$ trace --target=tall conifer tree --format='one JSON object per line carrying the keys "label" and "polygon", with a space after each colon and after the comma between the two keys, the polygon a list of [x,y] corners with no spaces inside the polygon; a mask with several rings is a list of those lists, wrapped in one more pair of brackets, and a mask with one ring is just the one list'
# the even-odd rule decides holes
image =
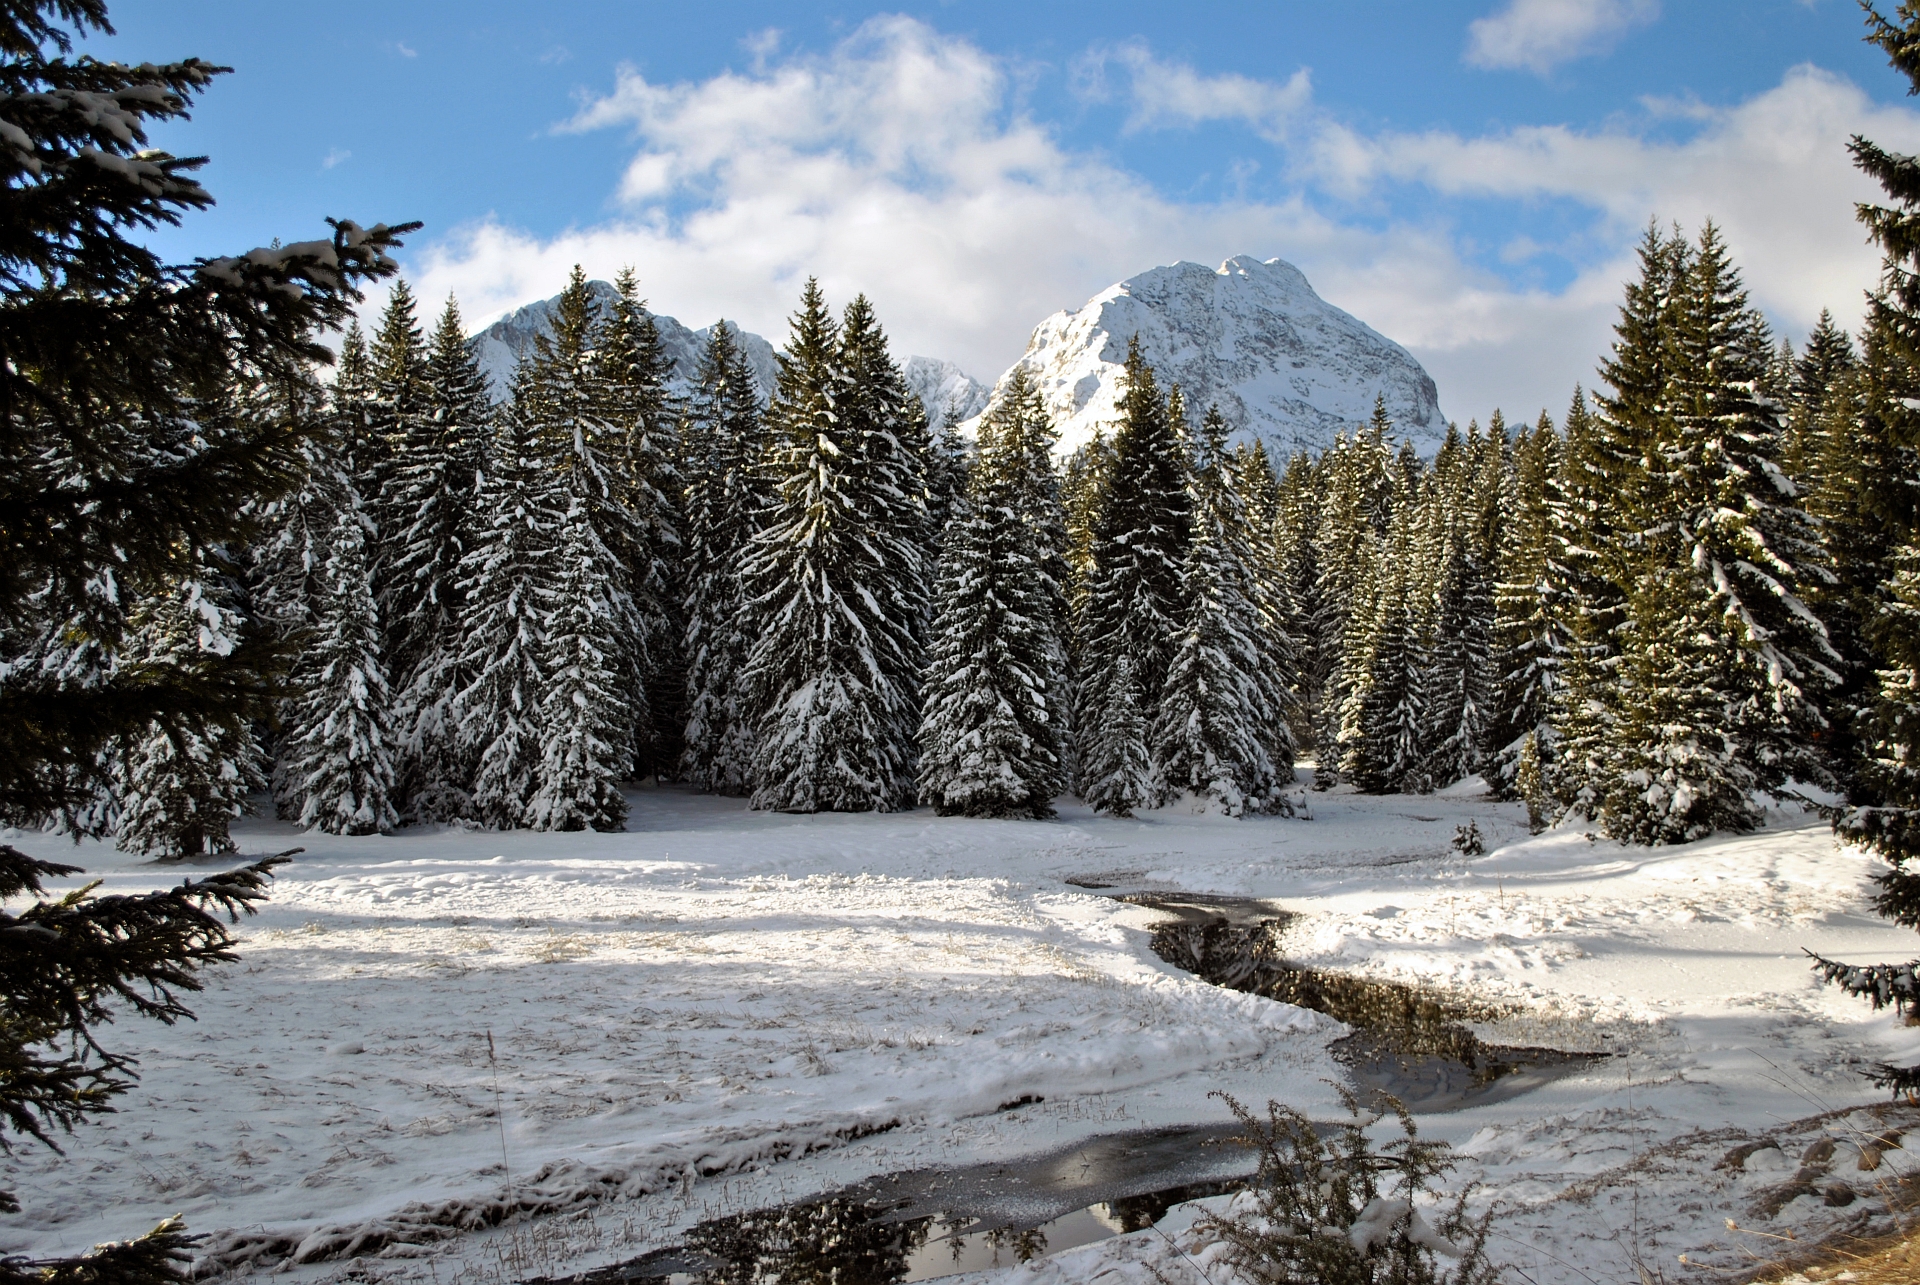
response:
{"label": "tall conifer tree", "polygon": [[[592,593],[603,614],[594,624],[594,643],[618,675],[628,721],[609,742],[594,741],[612,757],[607,768],[618,778],[633,770],[639,751],[639,729],[652,727],[645,682],[655,662],[647,647],[654,634],[635,600],[632,567],[654,533],[641,530],[625,465],[635,425],[616,422],[616,415],[633,414],[641,396],[630,388],[610,382],[610,373],[636,379],[625,357],[609,363],[603,352],[609,329],[598,320],[594,292],[578,264],[555,304],[551,336],[541,335],[514,392],[517,411],[531,428],[541,463],[554,489],[547,508],[548,553],[559,547],[561,519],[578,509],[589,525],[575,536],[589,544],[578,560],[604,580]],[[617,299],[612,326],[637,307],[637,301]],[[559,738],[571,735],[565,727],[547,727],[543,734]],[[543,564],[546,575],[557,577],[560,569],[549,560]],[[550,604],[544,597],[535,614],[544,614]]]}
{"label": "tall conifer tree", "polygon": [[294,674],[302,692],[293,703],[283,751],[288,788],[298,804],[297,822],[333,834],[364,835],[390,830],[397,825],[391,706],[366,545],[370,524],[354,502],[338,506],[322,578],[322,598],[313,622],[312,643]]}
{"label": "tall conifer tree", "polygon": [[371,551],[373,577],[387,650],[394,651],[403,642],[400,624],[411,587],[398,585],[392,563],[402,547],[399,537],[414,517],[410,496],[397,472],[429,443],[435,432],[428,404],[427,352],[412,292],[404,279],[396,279],[368,347],[365,388],[351,390],[362,398],[363,436],[351,447],[350,458],[356,488],[364,499],[377,535]]}
{"label": "tall conifer tree", "polygon": [[770,494],[764,482],[768,448],[750,371],[725,321],[711,329],[686,419],[686,538],[684,599],[687,720],[679,771],[696,789],[741,796],[751,791],[756,724],[744,682],[744,668],[756,634],[743,575],[742,555],[762,525]]}
{"label": "tall conifer tree", "polygon": [[1231,816],[1271,806],[1294,755],[1282,708],[1293,659],[1266,587],[1257,571],[1251,524],[1226,440],[1227,426],[1217,407],[1210,407],[1197,433],[1190,489],[1190,541],[1183,571],[1183,623],[1150,736],[1157,797],[1163,802],[1190,796]]}
{"label": "tall conifer tree", "polygon": [[457,668],[464,601],[458,585],[465,542],[474,525],[473,507],[491,408],[485,377],[468,342],[456,303],[450,296],[427,345],[424,369],[425,390],[416,435],[393,467],[389,512],[397,527],[383,534],[390,547],[387,610],[394,615],[385,634],[392,641],[385,658],[395,689],[394,713],[400,806],[411,820],[442,821],[465,815],[468,770],[452,715],[452,698],[464,682]]}
{"label": "tall conifer tree", "polygon": [[488,458],[477,492],[474,529],[460,565],[459,589],[467,605],[457,669],[467,680],[453,698],[463,757],[474,765],[469,804],[472,818],[495,830],[523,826],[540,778],[542,759],[541,693],[545,690],[547,634],[541,589],[551,582],[561,494],[541,450],[527,395],[532,374],[522,369],[513,400],[494,415]]}
{"label": "tall conifer tree", "polygon": [[[1090,545],[1091,574],[1087,598],[1078,618],[1081,728],[1080,770],[1088,781],[1113,780],[1130,772],[1136,747],[1116,743],[1112,729],[1093,731],[1105,711],[1123,709],[1128,699],[1113,690],[1125,655],[1137,721],[1143,730],[1152,726],[1186,617],[1182,577],[1192,530],[1185,428],[1174,421],[1136,335],[1130,342],[1120,395],[1111,471]],[[1102,798],[1124,798],[1096,789]]]}
{"label": "tall conifer tree", "polygon": [[551,583],[542,591],[545,637],[540,671],[543,688],[539,696],[540,756],[539,783],[527,807],[527,824],[535,829],[617,831],[623,828],[628,806],[619,789],[620,742],[631,727],[616,658],[618,640],[610,627],[617,614],[607,595],[616,581],[604,561],[612,557],[596,533],[586,497],[575,494],[562,518]]}
{"label": "tall conifer tree", "polygon": [[683,486],[675,462],[681,455],[678,406],[669,388],[673,366],[663,346],[657,323],[640,298],[635,274],[629,267],[615,277],[615,294],[595,350],[610,439],[608,458],[613,503],[625,516],[623,521],[599,523],[608,547],[622,562],[632,604],[633,642],[625,659],[626,704],[635,711],[633,727],[620,739],[632,746],[631,761],[638,776],[673,775],[680,759],[685,721],[685,659],[680,649],[685,629],[679,590],[683,577]]}
{"label": "tall conifer tree", "polygon": [[981,421],[979,458],[972,467],[967,494],[956,505],[944,543],[920,743],[921,798],[943,815],[1052,816],[1051,800],[1065,789],[1063,765],[1064,650],[1057,632],[1063,615],[1060,588],[1051,567],[1064,537],[1048,457],[1054,432],[1022,371],[1017,371]]}
{"label": "tall conifer tree", "polygon": [[926,601],[917,541],[925,519],[917,472],[901,448],[903,389],[865,300],[850,305],[844,330],[834,324],[816,282],[808,281],[781,362],[779,385],[768,413],[779,485],[765,524],[756,534],[747,569],[752,614],[759,629],[744,675],[758,727],[752,807],[776,810],[893,810],[912,798],[917,667],[916,623]]}
{"label": "tall conifer tree", "polygon": [[[1857,490],[1845,510],[1845,542],[1837,547],[1838,595],[1854,604],[1876,676],[1858,714],[1845,723],[1859,745],[1850,774],[1848,806],[1835,817],[1838,833],[1868,847],[1889,864],[1877,877],[1876,911],[1905,928],[1920,929],[1920,806],[1920,268],[1920,160],[1856,136],[1850,145],[1856,164],[1883,187],[1886,204],[1860,206],[1860,217],[1883,252],[1881,285],[1870,301],[1863,368],[1851,399],[1855,417],[1828,438],[1851,438],[1846,447],[1832,450],[1834,468],[1822,481],[1830,496],[1842,479],[1841,452],[1861,466]],[[1920,960],[1864,966],[1816,958],[1815,965],[1827,982],[1904,1015],[1920,994]],[[1907,0],[1890,19],[1868,8],[1869,37],[1920,94],[1920,6]],[[1874,1078],[1897,1093],[1920,1093],[1920,1065],[1876,1067]],[[1878,590],[1873,579],[1890,567],[1896,574]]]}
{"label": "tall conifer tree", "polygon": [[1537,740],[1551,735],[1548,720],[1567,643],[1562,622],[1562,588],[1549,569],[1553,488],[1562,460],[1561,439],[1550,416],[1544,410],[1530,432],[1523,432],[1514,445],[1513,509],[1501,526],[1495,601],[1496,706],[1488,744],[1495,751],[1486,770],[1489,784],[1500,797],[1515,797],[1519,755],[1529,735],[1536,738],[1535,756],[1541,753]]}

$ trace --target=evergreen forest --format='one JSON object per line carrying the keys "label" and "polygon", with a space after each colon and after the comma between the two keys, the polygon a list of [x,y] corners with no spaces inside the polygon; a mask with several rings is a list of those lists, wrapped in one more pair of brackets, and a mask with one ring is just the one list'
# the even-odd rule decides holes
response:
{"label": "evergreen forest", "polygon": [[[291,657],[283,695],[256,715],[182,736],[161,721],[103,743],[77,790],[34,820],[164,857],[227,849],[227,823],[264,789],[281,816],[332,833],[369,834],[419,822],[557,830],[621,828],[624,783],[649,777],[746,799],[752,808],[1043,817],[1067,794],[1114,815],[1174,805],[1239,814],[1299,810],[1294,764],[1312,760],[1315,786],[1424,794],[1477,775],[1544,826],[1572,816],[1621,841],[1660,844],[1754,827],[1766,798],[1896,795],[1900,690],[1883,676],[1906,610],[1900,495],[1877,495],[1900,476],[1897,296],[1883,297],[1858,343],[1826,317],[1799,352],[1770,334],[1716,230],[1647,229],[1598,388],[1573,390],[1564,413],[1453,429],[1430,460],[1398,441],[1383,406],[1319,455],[1276,460],[1163,382],[1136,340],[1109,428],[1062,459],[1038,389],[1016,368],[970,434],[910,393],[866,298],[836,310],[810,282],[794,311],[773,397],[763,405],[731,329],[712,328],[692,388],[675,378],[631,271],[604,302],[577,268],[505,400],[491,398],[454,300],[429,319],[399,281],[369,334],[350,327],[330,381],[311,363],[225,380],[203,412],[300,442],[295,484],[253,506],[248,540],[208,547],[133,603],[113,646],[49,612],[12,636],[44,671],[107,674],[193,652],[214,632]],[[1843,821],[1878,834],[1892,823],[1878,802]]]}

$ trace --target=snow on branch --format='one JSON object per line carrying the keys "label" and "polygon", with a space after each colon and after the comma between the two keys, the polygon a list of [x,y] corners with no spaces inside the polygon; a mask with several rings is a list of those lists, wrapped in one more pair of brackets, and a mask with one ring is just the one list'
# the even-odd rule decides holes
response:
{"label": "snow on branch", "polygon": [[1897,964],[1855,965],[1829,960],[1808,950],[1808,956],[1814,960],[1813,969],[1821,975],[1823,983],[1837,986],[1853,996],[1868,998],[1875,1011],[1892,1004],[1897,1014],[1903,1015],[1911,1008],[1920,1009],[1920,960]]}

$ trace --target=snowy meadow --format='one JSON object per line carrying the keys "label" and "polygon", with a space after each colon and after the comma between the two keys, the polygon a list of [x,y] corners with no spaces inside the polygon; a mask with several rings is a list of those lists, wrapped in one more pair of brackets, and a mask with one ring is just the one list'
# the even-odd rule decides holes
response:
{"label": "snowy meadow", "polygon": [[[596,283],[576,264],[559,295],[475,335],[453,299],[423,315],[394,257],[420,225],[327,220],[327,235],[169,267],[130,236],[211,204],[189,160],[147,146],[226,68],[66,60],[73,34],[110,30],[102,0],[32,0],[1,15],[0,176],[0,316],[0,1285],[168,1285],[269,1274],[305,1281],[737,1285],[974,1280],[1448,1285],[1747,1280],[1841,1245],[1914,1232],[1920,1189],[1920,517],[1920,159],[1851,143],[1892,204],[1859,207],[1886,274],[1858,331],[1824,314],[1796,352],[1754,303],[1721,229],[1649,223],[1593,386],[1573,386],[1564,416],[1440,425],[1435,386],[1398,345],[1325,302],[1279,258],[1123,280],[964,407],[944,365],[899,356],[867,294],[835,301],[808,275],[782,341],[655,316],[636,267]],[[1919,89],[1920,4],[1867,26]],[[1264,1109],[1285,1143],[1234,1145]]]}
{"label": "snowy meadow", "polygon": [[[7,1230],[7,1252],[76,1252],[133,1221],[179,1212],[211,1237],[208,1263],[317,1280],[524,1280],[577,1273],[673,1245],[702,1220],[805,1199],[878,1174],[1024,1160],[1105,1135],[1229,1120],[1213,1090],[1336,1119],[1345,1069],[1328,1047],[1350,1029],[1322,1014],[1206,984],[1155,957],[1150,928],[1168,915],[1113,895],[1146,892],[1262,898],[1292,914],[1284,940],[1289,959],[1455,989],[1506,1010],[1477,1032],[1503,1043],[1605,1054],[1514,1095],[1420,1117],[1496,1207],[1494,1256],[1538,1281],[1618,1280],[1626,1256],[1734,1271],[1803,1238],[1879,1218],[1886,1181],[1911,1165],[1898,1147],[1863,1171],[1860,1140],[1920,1123],[1858,1077],[1856,1063],[1913,1060],[1920,1037],[1816,982],[1801,948],[1864,957],[1899,953],[1902,933],[1867,909],[1868,858],[1837,846],[1824,822],[1778,811],[1760,833],[1655,849],[1623,847],[1570,826],[1530,838],[1523,809],[1464,788],[1433,796],[1314,794],[1311,819],[1158,814],[1119,820],[1069,806],[1055,822],[750,813],[738,802],[667,789],[632,792],[625,833],[493,834],[451,828],[339,839],[259,820],[235,828],[248,854],[305,845],[240,938],[241,962],[213,972],[195,1023],[115,1027],[143,1074],[117,1114],[80,1128],[63,1159],[21,1149],[5,1165],[29,1206]],[[1167,1235],[1146,1229],[1013,1266],[1011,1279],[1146,1279],[1181,1262]],[[89,846],[80,853],[115,893],[167,884],[179,872]],[[1463,857],[1449,841],[1469,819],[1487,836],[1488,855]],[[1813,1182],[1801,1157],[1832,1139]],[[1824,1194],[1836,1180],[1857,1194],[1843,1206]],[[43,838],[28,847],[45,858],[71,851]]]}

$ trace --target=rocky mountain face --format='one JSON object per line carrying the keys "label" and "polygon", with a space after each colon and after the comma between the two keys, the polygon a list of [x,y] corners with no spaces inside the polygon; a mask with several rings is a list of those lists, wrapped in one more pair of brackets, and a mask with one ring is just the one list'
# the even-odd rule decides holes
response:
{"label": "rocky mountain face", "polygon": [[[498,399],[509,396],[515,368],[522,357],[534,351],[537,336],[551,336],[556,297],[519,308],[472,336],[479,362]],[[984,411],[990,391],[952,363],[914,355],[903,364],[903,376],[910,389],[920,396],[936,428],[951,404],[963,420]],[[686,393],[696,380],[700,359],[712,327],[692,330],[671,316],[653,314],[665,350],[671,360],[676,391]],[[763,404],[771,398],[779,371],[773,346],[768,340],[728,322],[748,360]],[[588,284],[597,305],[605,310],[617,295],[611,283],[595,280]]]}
{"label": "rocky mountain face", "polygon": [[1060,450],[1069,452],[1112,421],[1129,340],[1137,334],[1162,386],[1179,383],[1194,420],[1217,403],[1238,437],[1263,440],[1279,462],[1297,450],[1320,451],[1339,433],[1371,418],[1377,394],[1384,397],[1398,438],[1407,438],[1429,455],[1447,431],[1433,379],[1405,349],[1318,296],[1300,271],[1285,261],[1238,256],[1213,269],[1190,261],[1158,267],[1110,287],[1078,309],[1057,313],[1037,326],[1019,363],[1037,383],[1060,434]]}

